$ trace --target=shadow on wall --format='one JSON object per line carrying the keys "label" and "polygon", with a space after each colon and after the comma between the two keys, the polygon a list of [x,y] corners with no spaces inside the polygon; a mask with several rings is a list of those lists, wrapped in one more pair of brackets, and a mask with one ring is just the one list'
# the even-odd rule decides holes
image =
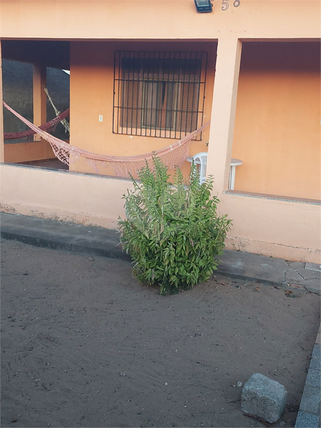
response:
{"label": "shadow on wall", "polygon": [[[33,121],[33,65],[25,63],[2,59],[2,66],[3,92],[3,100],[14,109],[29,120]],[[70,104],[69,96],[70,96],[70,76],[62,70],[50,68],[47,68],[47,88],[52,99],[57,109],[62,112],[68,108]],[[28,127],[4,108],[4,132],[15,132],[28,130]],[[65,138],[66,134],[63,126],[59,123],[53,135],[59,138]],[[55,112],[47,99],[47,122],[55,117]],[[10,140],[10,142],[22,142],[29,141],[26,137],[18,140]]]}

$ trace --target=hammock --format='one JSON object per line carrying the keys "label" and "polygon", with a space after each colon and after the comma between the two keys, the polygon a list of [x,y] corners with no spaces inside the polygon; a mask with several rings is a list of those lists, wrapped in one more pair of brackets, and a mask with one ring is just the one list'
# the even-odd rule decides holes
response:
{"label": "hammock", "polygon": [[129,157],[119,156],[111,156],[95,154],[81,149],[71,145],[49,134],[26,119],[10,107],[3,101],[4,106],[17,117],[21,120],[36,133],[50,144],[55,155],[59,160],[67,165],[78,160],[80,157],[85,158],[90,165],[92,165],[96,173],[99,173],[98,166],[107,167],[111,167],[117,177],[128,177],[131,175],[135,175],[138,170],[145,166],[146,162],[152,167],[152,159],[156,154],[166,165],[170,170],[177,166],[181,167],[188,154],[189,143],[208,126],[209,122],[192,132],[188,134],[180,140],[169,146],[153,152]]}
{"label": "hammock", "polygon": [[[69,114],[70,110],[68,107],[68,109],[58,115],[58,116],[44,124],[38,127],[42,130],[44,131],[51,130],[55,128],[59,122],[62,122]],[[34,130],[27,130],[27,131],[4,133],[4,138],[5,140],[14,139],[18,139],[36,134],[37,132]]]}

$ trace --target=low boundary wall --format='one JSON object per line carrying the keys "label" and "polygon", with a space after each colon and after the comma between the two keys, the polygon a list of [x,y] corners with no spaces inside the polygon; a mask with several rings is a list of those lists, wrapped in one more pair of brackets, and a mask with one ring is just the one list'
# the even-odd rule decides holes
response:
{"label": "low boundary wall", "polygon": [[[88,174],[84,174],[8,164],[0,164],[0,198],[2,211],[47,218],[84,224],[98,225],[106,228],[116,229],[119,216],[124,217],[124,201],[122,197],[132,185],[131,180]],[[321,233],[320,223],[321,205],[315,202],[284,200],[226,192],[220,195],[219,213],[228,215],[233,221],[233,226],[226,242],[226,248],[260,254],[268,256],[304,262],[321,263],[321,253],[320,249]]]}

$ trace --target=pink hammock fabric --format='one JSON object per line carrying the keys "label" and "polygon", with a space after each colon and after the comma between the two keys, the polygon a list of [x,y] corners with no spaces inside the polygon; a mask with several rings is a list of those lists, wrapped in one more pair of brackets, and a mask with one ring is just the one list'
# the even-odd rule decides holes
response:
{"label": "pink hammock fabric", "polygon": [[50,144],[55,155],[60,161],[68,165],[72,162],[76,161],[81,157],[85,158],[90,165],[92,165],[96,173],[99,173],[99,167],[111,167],[117,177],[128,177],[136,174],[138,170],[145,166],[146,162],[152,167],[152,159],[156,154],[171,170],[176,166],[181,166],[188,156],[188,150],[190,141],[192,140],[208,126],[209,122],[199,128],[171,145],[154,152],[128,157],[100,155],[83,150],[69,144],[49,134],[33,124],[3,102],[4,106],[17,117],[21,120],[36,133]]}
{"label": "pink hammock fabric", "polygon": [[[54,129],[57,125],[60,122],[68,116],[70,112],[70,111],[69,107],[68,109],[61,113],[55,118],[40,126],[39,125],[39,129],[46,131],[49,130]],[[4,139],[7,140],[14,139],[18,139],[30,136],[36,134],[36,131],[32,130],[27,130],[27,131],[4,133]]]}

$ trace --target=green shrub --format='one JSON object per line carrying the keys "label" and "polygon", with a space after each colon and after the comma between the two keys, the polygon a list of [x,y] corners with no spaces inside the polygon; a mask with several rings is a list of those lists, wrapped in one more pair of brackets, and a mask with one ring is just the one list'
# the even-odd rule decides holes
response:
{"label": "green shrub", "polygon": [[150,168],[146,161],[146,166],[138,172],[139,180],[133,179],[134,189],[123,196],[125,200],[126,220],[119,219],[118,225],[120,230],[122,247],[130,254],[134,262],[134,273],[138,280],[143,283],[160,285],[160,294],[172,293],[191,287],[210,278],[213,272],[217,268],[218,262],[215,256],[222,254],[226,234],[230,227],[231,222],[226,216],[218,217],[216,210],[219,201],[217,197],[211,197],[211,192],[213,185],[213,177],[208,178],[205,183],[200,184],[197,167],[192,165],[189,181],[185,183],[180,169],[176,167],[173,184],[169,182],[168,169],[159,158],[153,157],[154,169]]}

